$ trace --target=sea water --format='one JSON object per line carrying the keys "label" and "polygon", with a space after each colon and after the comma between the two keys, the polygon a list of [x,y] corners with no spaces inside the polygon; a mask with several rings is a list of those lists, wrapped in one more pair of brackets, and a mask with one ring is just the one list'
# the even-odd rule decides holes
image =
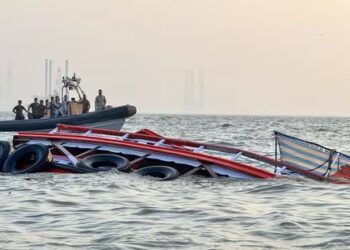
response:
{"label": "sea water", "polygon": [[[181,178],[170,182],[159,182],[129,174],[114,172],[91,174],[50,174],[46,173],[12,176],[0,175],[0,249],[219,249],[349,249],[350,241],[350,186],[324,183],[306,179],[291,179],[243,181],[228,179]],[[272,131],[277,130],[343,151],[350,154],[350,120],[346,118],[290,117],[239,116],[203,116],[138,114],[126,122],[124,130],[135,131],[142,128],[149,128],[165,136],[219,143],[228,143],[234,146],[274,156],[274,143]],[[11,141],[13,133],[0,133],[1,140]],[[10,118],[8,114],[2,114],[1,119]]]}

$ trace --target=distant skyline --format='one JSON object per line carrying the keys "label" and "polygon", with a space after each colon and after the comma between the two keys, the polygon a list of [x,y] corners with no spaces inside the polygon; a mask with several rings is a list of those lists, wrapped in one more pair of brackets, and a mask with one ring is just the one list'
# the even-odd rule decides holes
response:
{"label": "distant skyline", "polygon": [[56,73],[59,66],[63,71],[65,58],[70,62],[70,73],[76,72],[82,79],[82,85],[92,102],[99,88],[103,89],[110,105],[134,104],[141,113],[188,113],[194,110],[184,109],[186,86],[186,73],[190,68],[203,75],[202,105],[195,112],[211,114],[350,116],[350,69],[350,1],[344,0],[154,0],[141,1],[93,0],[1,0],[0,5],[0,110],[10,110],[20,98],[28,105],[34,95],[43,95],[45,90],[45,59],[53,59],[53,83],[56,84]]}

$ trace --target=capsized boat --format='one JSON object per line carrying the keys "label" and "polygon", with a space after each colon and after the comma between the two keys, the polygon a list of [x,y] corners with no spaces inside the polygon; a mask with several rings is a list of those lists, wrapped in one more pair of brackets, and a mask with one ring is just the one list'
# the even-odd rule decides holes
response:
{"label": "capsized boat", "polygon": [[321,181],[327,181],[337,183],[350,183],[350,157],[346,155],[314,143],[302,140],[279,132],[275,132],[276,145],[274,158],[246,150],[226,145],[190,141],[165,137],[147,129],[143,129],[134,133],[111,130],[68,125],[58,125],[56,129],[49,132],[21,132],[13,137],[13,145],[16,151],[4,162],[10,147],[7,143],[0,144],[0,166],[3,161],[2,171],[9,173],[30,173],[39,171],[73,173],[88,173],[113,169],[125,172],[133,172],[143,175],[150,175],[166,180],[176,179],[180,174],[184,176],[197,175],[211,177],[229,177],[239,179],[267,179],[283,177],[310,178]]}
{"label": "capsized boat", "polygon": [[[216,178],[222,176],[241,179],[264,179],[275,178],[275,173],[238,161],[241,154],[229,147],[212,144],[195,142],[164,137],[148,129],[144,129],[134,133],[111,130],[68,125],[58,125],[56,129],[49,132],[21,132],[14,136],[13,145],[17,150],[6,161],[3,168],[4,172],[17,173],[26,173],[42,171],[57,172],[75,172],[80,173],[86,171],[116,167],[118,170],[136,172],[142,175],[150,175],[167,179],[173,179],[180,175],[198,175]],[[50,152],[37,153],[39,149],[34,148],[39,145],[48,148]],[[28,157],[30,151],[35,159],[31,161],[22,158]],[[42,164],[38,156],[43,156],[47,164]],[[28,162],[24,167],[23,162]],[[36,161],[40,165],[38,168]]]}

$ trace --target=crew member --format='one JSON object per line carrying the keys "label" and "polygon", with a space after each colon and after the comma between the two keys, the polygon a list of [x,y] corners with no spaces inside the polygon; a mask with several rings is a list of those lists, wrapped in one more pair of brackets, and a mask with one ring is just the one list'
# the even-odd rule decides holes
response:
{"label": "crew member", "polygon": [[15,119],[16,120],[24,120],[25,118],[23,114],[23,111],[26,111],[28,114],[28,110],[23,106],[22,107],[22,102],[20,99],[18,102],[18,105],[13,108],[13,113],[15,113],[16,114]]}
{"label": "crew member", "polygon": [[98,95],[95,99],[95,111],[100,111],[105,110],[106,104],[106,99],[104,95],[102,95],[102,91],[101,89],[97,92],[99,93]]}
{"label": "crew member", "polygon": [[34,102],[30,104],[30,105],[28,109],[29,112],[31,109],[32,119],[37,119],[41,118],[39,116],[39,107],[38,98],[34,98]]}
{"label": "crew member", "polygon": [[44,101],[42,100],[40,100],[38,108],[38,111],[37,116],[38,114],[38,119],[39,119],[43,118],[45,114],[46,106],[44,105]]}
{"label": "crew member", "polygon": [[56,96],[55,98],[55,102],[53,104],[54,114],[54,118],[56,118],[62,116],[62,104],[61,104],[59,96]]}
{"label": "crew member", "polygon": [[69,105],[68,96],[66,95],[65,94],[64,99],[62,102],[62,107],[61,111],[62,109],[62,114],[64,115],[68,115],[70,114],[69,109]]}
{"label": "crew member", "polygon": [[50,117],[50,113],[49,115],[50,111],[50,104],[48,99],[45,100],[45,105],[44,116],[46,117]]}
{"label": "crew member", "polygon": [[83,95],[82,104],[83,108],[82,113],[88,113],[90,108],[90,103],[85,94]]}
{"label": "crew member", "polygon": [[55,100],[53,96],[52,96],[50,100],[51,100],[49,105],[50,111],[50,118],[54,118],[55,116]]}

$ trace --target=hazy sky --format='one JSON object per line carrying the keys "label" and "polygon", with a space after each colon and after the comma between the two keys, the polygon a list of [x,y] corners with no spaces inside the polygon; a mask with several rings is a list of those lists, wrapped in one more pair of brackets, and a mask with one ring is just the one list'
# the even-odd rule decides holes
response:
{"label": "hazy sky", "polygon": [[[53,60],[53,72],[55,81],[57,66],[64,66],[64,59],[70,59],[70,72],[75,72],[81,77],[88,96],[93,100],[99,87],[103,89],[110,104],[119,105],[127,103],[137,105],[139,112],[182,113],[191,109],[184,106],[186,70],[192,69],[196,72],[201,72],[204,84],[203,93],[204,103],[199,111],[203,113],[233,114],[308,115],[350,115],[350,0],[154,0],[0,0],[0,102],[2,111],[15,103],[19,98],[28,103],[34,94],[41,95],[44,91],[44,61],[47,57]],[[8,90],[6,84],[12,74],[12,86]]]}

